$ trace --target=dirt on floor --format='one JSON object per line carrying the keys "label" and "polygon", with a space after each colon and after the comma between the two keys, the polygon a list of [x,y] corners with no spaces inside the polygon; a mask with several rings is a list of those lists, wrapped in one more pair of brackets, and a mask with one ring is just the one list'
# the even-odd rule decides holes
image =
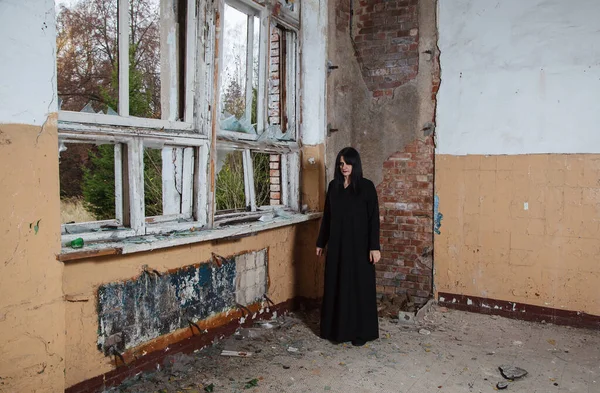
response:
{"label": "dirt on floor", "polygon": [[378,300],[378,313],[379,317],[383,317],[391,319],[399,319],[399,311],[410,312],[414,312],[418,309],[408,294],[383,294]]}
{"label": "dirt on floor", "polygon": [[[192,353],[167,356],[162,367],[154,372],[136,375],[119,386],[105,391],[110,393],[233,392],[333,392],[347,393],[364,392],[492,392],[505,388],[511,392],[567,392],[600,393],[600,332],[518,321],[492,316],[454,311],[432,305],[413,322],[407,323],[397,319],[380,318],[380,339],[361,347],[354,347],[349,344],[334,344],[317,337],[319,312],[289,314],[272,321],[256,321],[253,328],[240,328],[235,335],[218,341],[214,345]],[[501,374],[500,366],[507,374],[515,366],[528,373],[511,381]]]}

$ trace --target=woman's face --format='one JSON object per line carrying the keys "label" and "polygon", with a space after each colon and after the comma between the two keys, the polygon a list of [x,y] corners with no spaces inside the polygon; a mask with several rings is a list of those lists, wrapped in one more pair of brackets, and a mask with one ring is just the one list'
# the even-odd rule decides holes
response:
{"label": "woman's face", "polygon": [[347,177],[351,175],[352,171],[352,165],[347,164],[344,159],[344,157],[341,157],[340,160],[340,170],[344,177]]}

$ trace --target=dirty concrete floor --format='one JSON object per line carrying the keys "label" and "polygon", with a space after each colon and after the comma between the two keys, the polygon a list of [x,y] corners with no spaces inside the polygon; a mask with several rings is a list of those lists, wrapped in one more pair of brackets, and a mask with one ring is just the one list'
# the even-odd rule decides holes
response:
{"label": "dirty concrete floor", "polygon": [[[165,366],[158,372],[140,375],[106,392],[216,392],[338,392],[343,393],[376,392],[494,392],[498,382],[505,381],[497,367],[506,364],[518,366],[529,372],[524,378],[509,383],[507,392],[561,392],[600,393],[600,332],[512,320],[499,317],[448,310],[434,306],[418,325],[406,325],[387,319],[380,319],[380,339],[359,348],[346,344],[335,345],[314,335],[318,325],[318,312],[302,313],[280,317],[271,329],[262,327],[247,329],[212,346],[189,355],[175,355],[165,359]],[[221,356],[222,349],[253,352],[252,356],[245,358]],[[290,352],[289,347],[297,348],[297,352]]]}

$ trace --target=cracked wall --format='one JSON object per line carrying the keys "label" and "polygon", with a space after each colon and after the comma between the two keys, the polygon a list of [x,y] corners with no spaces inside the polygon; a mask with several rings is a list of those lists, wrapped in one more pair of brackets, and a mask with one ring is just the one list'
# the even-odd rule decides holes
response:
{"label": "cracked wall", "polygon": [[45,124],[43,132],[41,126],[0,123],[0,163],[3,169],[0,178],[3,190],[0,197],[0,225],[2,232],[0,244],[0,345],[2,352],[0,359],[0,391],[56,392],[64,388],[65,326],[61,279],[64,267],[54,258],[60,251],[60,230],[58,188],[58,171],[56,115],[52,113]]}
{"label": "cracked wall", "polygon": [[[394,2],[338,0],[329,3],[328,55],[332,65],[339,67],[330,71],[327,89],[329,131],[326,144],[327,179],[332,179],[334,160],[340,149],[350,144],[361,153],[365,177],[371,179],[379,189],[382,221],[391,213],[384,207],[384,202],[397,204],[405,216],[412,216],[412,211],[406,207],[418,196],[418,203],[423,210],[431,210],[426,219],[432,216],[433,194],[413,195],[393,186],[398,183],[417,182],[416,173],[402,172],[401,168],[391,172],[389,166],[394,166],[395,157],[412,153],[412,148],[424,143],[432,147],[435,83],[439,70],[437,62],[436,0]],[[382,234],[383,259],[379,268],[378,292],[408,292],[422,303],[431,293],[431,267],[412,271],[422,255],[417,255],[416,246],[411,244],[411,237],[424,237],[432,234],[433,227],[408,228],[406,222],[394,221],[395,227]],[[422,161],[423,169],[417,174],[424,176],[430,190],[433,188],[433,156],[415,158],[412,165]],[[400,255],[393,247],[415,246],[415,252]],[[431,236],[420,245],[424,251],[433,247]],[[418,275],[420,278],[408,282],[407,275]],[[401,237],[406,244],[391,245]]]}
{"label": "cracked wall", "polygon": [[0,349],[0,392],[55,392],[64,390],[65,327],[62,282],[63,265],[54,258],[60,249],[60,236],[56,106],[54,7],[53,0],[31,0],[20,2],[0,2],[0,39],[3,50],[0,56],[0,71],[2,78],[0,85],[0,163],[2,167],[0,201],[0,226],[2,233],[0,240]]}
{"label": "cracked wall", "polygon": [[598,219],[600,211],[600,135],[597,130],[600,119],[597,107],[600,76],[597,19],[600,5],[592,0],[578,0],[567,3],[537,0],[477,1],[454,0],[441,2],[439,16],[442,81],[438,95],[435,189],[443,219],[435,236],[435,283],[437,292],[482,298],[481,304],[487,304],[486,299],[512,302],[521,303],[523,312],[531,305],[549,309],[545,313],[553,316],[564,310],[600,315],[600,266],[600,228]]}

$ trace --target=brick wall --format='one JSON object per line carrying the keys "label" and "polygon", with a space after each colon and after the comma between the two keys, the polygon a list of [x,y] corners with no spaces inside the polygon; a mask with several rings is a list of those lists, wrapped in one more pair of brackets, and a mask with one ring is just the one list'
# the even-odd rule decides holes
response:
{"label": "brick wall", "polygon": [[269,79],[268,84],[268,119],[269,125],[281,125],[281,105],[280,107],[281,100],[280,87],[281,75],[280,71],[281,47],[281,30],[273,26],[271,27],[270,46]]}
{"label": "brick wall", "polygon": [[[281,125],[281,100],[281,88],[280,84],[282,75],[280,68],[281,66],[282,30],[272,25],[271,30],[270,43],[269,81],[268,86],[268,122],[270,126]],[[269,168],[270,172],[270,205],[281,205],[281,190],[280,155],[272,154],[270,158]]]}
{"label": "brick wall", "polygon": [[[382,260],[377,266],[377,289],[379,293],[408,293],[417,304],[424,304],[430,297],[433,289],[432,276],[433,234],[433,198],[434,154],[433,137],[435,118],[433,114],[432,124],[426,124],[415,130],[395,127],[395,132],[415,133],[415,140],[391,155],[383,164],[383,181],[377,186],[380,200]],[[394,96],[394,90],[417,78],[419,71],[419,0],[336,0],[333,17],[337,37],[345,35],[351,39],[362,74],[354,76],[363,79],[374,102],[382,104]],[[430,97],[434,103],[440,83],[437,53],[426,52],[422,56],[432,56],[433,64],[431,90],[421,91],[413,99],[418,100],[420,96]]]}
{"label": "brick wall", "polygon": [[351,13],[350,6],[352,0],[337,0],[335,7],[335,19],[336,29],[340,32],[346,32],[349,30]]}
{"label": "brick wall", "polygon": [[270,205],[280,205],[281,203],[281,156],[276,154],[271,154],[270,157]]}
{"label": "brick wall", "polygon": [[[352,0],[354,4],[353,30],[352,35],[358,60],[361,66],[362,76],[374,97],[392,96],[394,89],[417,77],[419,56],[418,47],[419,38],[418,27],[418,15],[417,10],[418,0]],[[336,15],[336,23],[341,25],[345,14],[343,0],[341,6]]]}
{"label": "brick wall", "polygon": [[377,272],[377,289],[379,293],[407,293],[413,297],[415,303],[421,304],[426,302],[432,292],[433,211],[433,184],[434,170],[433,159],[434,151],[433,140],[430,136],[424,140],[416,140],[388,159],[384,164],[384,180],[377,188],[380,202],[382,259],[376,266]]}

